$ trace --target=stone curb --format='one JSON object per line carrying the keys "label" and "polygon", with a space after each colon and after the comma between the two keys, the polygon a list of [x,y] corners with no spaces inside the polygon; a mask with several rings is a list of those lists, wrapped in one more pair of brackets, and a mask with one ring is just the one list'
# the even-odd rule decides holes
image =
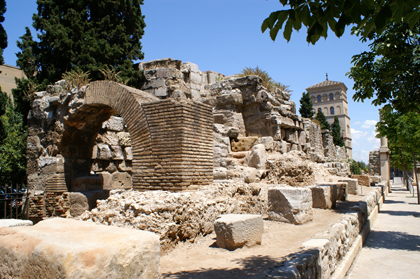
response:
{"label": "stone curb", "polygon": [[381,197],[379,201],[370,215],[368,219],[363,226],[361,231],[350,249],[337,267],[335,271],[330,278],[333,279],[343,279],[353,264],[355,259],[362,248],[371,230],[379,212],[381,208],[388,193],[388,191],[383,191]]}
{"label": "stone curb", "polygon": [[[346,251],[341,258],[339,254],[329,255],[329,247],[330,243],[335,241],[346,234],[333,235],[326,238],[314,238],[302,244],[303,250],[288,256],[286,261],[275,267],[265,271],[258,278],[268,277],[279,278],[324,278],[343,279],[352,265],[354,260],[363,246],[384,201],[388,193],[389,188],[383,185],[377,185],[382,187],[366,195],[362,201],[366,204],[361,203],[354,207],[354,211],[348,213],[357,213],[359,221],[365,220],[357,235],[353,238],[352,243],[347,249],[343,246]],[[356,224],[351,222],[349,218],[343,217],[340,221],[331,225],[331,229],[336,229],[343,225],[343,220],[350,221],[346,225],[355,226]],[[337,265],[334,264],[334,260],[329,257],[337,257]]]}

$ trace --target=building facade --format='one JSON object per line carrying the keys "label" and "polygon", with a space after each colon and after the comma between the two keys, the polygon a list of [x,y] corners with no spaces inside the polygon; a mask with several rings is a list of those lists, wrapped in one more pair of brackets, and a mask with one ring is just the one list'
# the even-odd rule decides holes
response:
{"label": "building facade", "polygon": [[347,87],[341,82],[331,81],[327,78],[325,81],[311,86],[305,89],[310,95],[313,105],[315,111],[322,110],[327,120],[332,126],[335,116],[337,116],[341,127],[342,135],[348,155],[351,159],[352,157],[351,130],[349,112],[348,113],[347,91]]}
{"label": "building facade", "polygon": [[0,84],[2,91],[7,93],[10,98],[12,98],[12,89],[16,87],[15,78],[21,78],[26,77],[21,69],[17,67],[4,64],[5,65],[0,65]]}

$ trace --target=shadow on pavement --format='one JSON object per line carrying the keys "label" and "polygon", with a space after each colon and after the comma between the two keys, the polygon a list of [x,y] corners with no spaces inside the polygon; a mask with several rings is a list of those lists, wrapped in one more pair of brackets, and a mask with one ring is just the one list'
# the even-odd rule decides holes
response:
{"label": "shadow on pavement", "polygon": [[382,210],[381,209],[380,214],[387,214],[395,216],[410,216],[415,214],[419,214],[419,212],[415,211],[392,211],[386,210]]}
{"label": "shadow on pavement", "polygon": [[276,265],[279,265],[281,261],[267,256],[253,256],[242,259],[236,261],[236,263],[240,263],[241,267],[234,268],[230,269],[204,269],[189,271],[167,274],[162,274],[162,278],[176,278],[180,279],[195,278],[203,279],[224,278],[234,279],[239,278],[251,278],[256,276],[260,274],[264,271]]}
{"label": "shadow on pavement", "polygon": [[402,204],[406,202],[402,201],[398,201],[390,200],[385,200],[384,204],[385,203],[392,204],[401,203],[399,204],[403,203]]}
{"label": "shadow on pavement", "polygon": [[420,236],[416,235],[413,235],[401,232],[391,231],[371,231],[369,236],[364,246],[365,247],[381,249],[402,250],[416,251],[420,251]]}

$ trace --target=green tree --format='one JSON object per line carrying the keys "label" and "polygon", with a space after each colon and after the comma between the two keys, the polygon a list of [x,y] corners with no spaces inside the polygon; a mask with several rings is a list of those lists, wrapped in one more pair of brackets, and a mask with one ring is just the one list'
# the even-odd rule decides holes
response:
{"label": "green tree", "polygon": [[271,13],[269,17],[264,20],[261,27],[262,33],[269,29],[271,40],[275,40],[280,29],[283,29],[283,37],[289,42],[293,29],[299,31],[302,26],[307,27],[307,42],[314,44],[322,37],[327,38],[328,33],[328,29],[331,29],[337,37],[341,37],[344,33],[346,27],[350,25],[355,26],[356,32],[365,37],[374,30],[377,34],[381,33],[386,29],[386,25],[391,22],[405,22],[412,28],[420,19],[420,14],[419,10],[420,4],[419,0],[383,0],[379,1],[367,0],[354,1],[348,0],[280,0],[280,2],[283,6],[287,5],[289,9],[281,10]]}
{"label": "green tree", "polygon": [[8,43],[7,42],[7,34],[5,30],[2,25],[5,19],[4,16],[5,11],[6,13],[6,5],[5,0],[0,0],[0,65],[3,64],[4,64],[3,54],[3,50],[7,47]]}
{"label": "green tree", "polygon": [[[387,30],[379,35],[373,33],[368,37],[374,41],[369,44],[370,50],[354,56],[352,61],[353,66],[347,75],[355,81],[353,89],[356,91],[352,98],[356,101],[363,101],[374,97],[373,104],[377,106],[386,104],[387,107],[391,107],[399,111],[415,111],[420,112],[420,85],[418,81],[420,76],[420,23],[416,24],[413,28],[404,23],[400,23],[389,25]],[[366,37],[361,39],[366,42]]]}
{"label": "green tree", "polygon": [[322,113],[322,109],[318,109],[318,113],[316,114],[315,119],[319,121],[319,126],[320,124],[321,129],[326,129],[331,130],[331,126],[327,120],[323,112]]}
{"label": "green tree", "polygon": [[345,144],[343,138],[342,139],[341,127],[337,116],[335,116],[334,119],[334,121],[332,125],[332,133],[333,141],[335,145],[343,147]]}
{"label": "green tree", "polygon": [[351,158],[350,169],[351,173],[357,175],[361,175],[362,173],[362,169],[360,167],[359,163],[356,161],[352,159]]}
{"label": "green tree", "polygon": [[[420,153],[420,147],[418,143],[420,142],[420,114],[412,112],[401,113],[382,109],[381,112],[381,121],[376,124],[378,134],[377,137],[388,137],[389,146],[393,148],[400,157],[397,158],[402,161],[410,154],[413,165],[411,165],[415,168],[417,159],[416,158]],[[418,202],[420,205],[420,195],[418,195]],[[417,193],[419,189],[419,185],[417,185]],[[415,171],[416,180],[417,182],[417,175]],[[405,160],[403,164],[406,164]]]}
{"label": "green tree", "polygon": [[315,113],[314,108],[313,110],[313,105],[312,101],[308,92],[303,92],[300,101],[300,105],[299,112],[301,115],[303,117],[312,119]]}
{"label": "green tree", "polygon": [[129,80],[129,85],[135,85],[141,74],[134,66],[133,60],[143,59],[140,40],[144,33],[143,29],[145,28],[144,17],[141,12],[142,0],[126,0],[122,1],[108,0],[38,0],[38,13],[33,16],[33,25],[39,33],[37,42],[33,42],[27,29],[23,42],[30,43],[23,45],[24,49],[30,48],[34,57],[35,65],[30,62],[24,50],[18,54],[18,65],[30,66],[30,69],[22,68],[29,72],[37,68],[36,77],[38,84],[48,85],[62,78],[62,74],[77,68],[84,72],[89,71],[93,80],[104,79],[100,71],[108,67],[112,67],[119,72],[121,77]]}
{"label": "green tree", "polygon": [[0,116],[0,122],[4,132],[3,136],[0,143],[0,181],[7,182],[15,184],[15,183],[26,184],[26,138],[27,136],[26,129],[22,120],[22,115],[14,110],[12,103],[9,99],[6,104],[4,114]]}

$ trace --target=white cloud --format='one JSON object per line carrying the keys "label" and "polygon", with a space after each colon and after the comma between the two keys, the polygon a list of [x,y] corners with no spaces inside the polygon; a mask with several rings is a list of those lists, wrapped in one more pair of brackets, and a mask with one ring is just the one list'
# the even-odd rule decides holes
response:
{"label": "white cloud", "polygon": [[353,139],[352,140],[352,145],[353,147],[358,146],[362,145],[357,141]]}
{"label": "white cloud", "polygon": [[352,139],[360,139],[368,135],[368,132],[360,131],[356,130],[352,128],[351,129],[351,133]]}
{"label": "white cloud", "polygon": [[374,127],[376,125],[377,121],[373,120],[365,120],[364,124],[363,122],[362,128],[365,128],[366,129]]}
{"label": "white cloud", "polygon": [[367,139],[369,143],[373,145],[373,148],[379,148],[380,146],[380,139],[375,137],[377,133],[374,131],[372,131],[371,134],[371,136]]}

